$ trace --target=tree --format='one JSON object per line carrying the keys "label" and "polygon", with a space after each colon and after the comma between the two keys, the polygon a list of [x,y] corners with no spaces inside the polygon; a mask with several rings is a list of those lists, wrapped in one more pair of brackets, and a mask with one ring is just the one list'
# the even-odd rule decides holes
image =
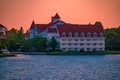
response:
{"label": "tree", "polygon": [[25,35],[22,27],[21,27],[17,34],[17,44],[19,49],[21,49],[22,44],[25,40]]}
{"label": "tree", "polygon": [[109,50],[120,50],[120,28],[119,27],[117,28],[105,29],[106,38],[105,41],[106,49]]}
{"label": "tree", "polygon": [[57,42],[55,38],[56,37],[52,37],[52,39],[51,39],[49,44],[53,51],[55,50],[57,46]]}
{"label": "tree", "polygon": [[1,50],[5,48],[5,45],[0,42],[0,52],[1,54]]}
{"label": "tree", "polygon": [[99,21],[98,21],[94,23],[96,24],[94,25],[98,26],[102,26],[102,23]]}
{"label": "tree", "polygon": [[38,42],[37,47],[39,52],[40,51],[45,51],[47,47],[46,42],[47,44],[47,39],[45,38],[41,38]]}
{"label": "tree", "polygon": [[22,48],[23,51],[35,51],[33,52],[38,51],[45,51],[47,47],[46,42],[47,44],[47,39],[42,37],[36,36],[34,38],[28,39],[23,43]]}
{"label": "tree", "polygon": [[6,40],[7,44],[6,42],[8,50],[11,51],[18,51],[16,50],[21,49],[21,46],[25,39],[25,36],[23,32],[23,28],[21,27],[19,31],[17,29],[13,28],[11,30],[7,31]]}

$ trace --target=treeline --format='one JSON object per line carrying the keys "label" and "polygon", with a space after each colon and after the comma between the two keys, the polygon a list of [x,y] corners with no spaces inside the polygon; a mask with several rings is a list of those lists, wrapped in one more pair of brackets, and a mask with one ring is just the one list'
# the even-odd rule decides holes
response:
{"label": "treeline", "polygon": [[105,41],[106,45],[105,43],[106,49],[107,50],[120,50],[120,26],[117,28],[111,28],[105,29],[105,37],[106,37]]}
{"label": "treeline", "polygon": [[47,38],[42,38],[44,37],[37,36],[31,39],[26,39],[26,36],[24,32],[22,27],[18,30],[14,28],[13,28],[10,30],[6,32],[6,38],[5,39],[0,41],[0,49],[5,48],[5,47],[10,51],[30,51],[34,52],[32,51],[36,52],[40,52],[41,50],[41,52],[50,50],[54,51],[56,49],[57,43],[56,39],[54,37],[50,40],[48,42]]}
{"label": "treeline", "polygon": [[[7,31],[6,34],[6,38],[2,40],[0,40],[0,50],[4,48],[6,48],[10,51],[35,51],[33,52],[47,51],[52,50],[53,52],[56,48],[58,44],[55,38],[54,37],[50,40],[48,42],[47,38],[39,37],[37,36],[31,39],[26,39],[25,34],[22,27],[18,30],[14,28],[11,28],[13,29]],[[106,50],[120,50],[120,27],[116,28],[109,28],[104,30],[105,34],[105,44]]]}

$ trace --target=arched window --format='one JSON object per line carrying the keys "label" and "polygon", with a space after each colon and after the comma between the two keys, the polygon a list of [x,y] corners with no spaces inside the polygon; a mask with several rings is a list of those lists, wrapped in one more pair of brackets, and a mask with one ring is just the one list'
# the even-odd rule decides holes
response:
{"label": "arched window", "polygon": [[66,37],[66,33],[64,31],[62,34],[62,37]]}
{"label": "arched window", "polygon": [[75,37],[79,37],[79,33],[77,31],[74,35]]}
{"label": "arched window", "polygon": [[81,37],[85,37],[85,33],[83,31],[81,34]]}
{"label": "arched window", "polygon": [[91,37],[91,33],[89,31],[87,34],[87,37]]}
{"label": "arched window", "polygon": [[97,37],[98,36],[97,32],[94,32],[93,35],[93,37]]}
{"label": "arched window", "polygon": [[72,37],[72,32],[69,32],[68,35],[70,37]]}
{"label": "arched window", "polygon": [[103,37],[103,32],[102,32],[98,35],[101,37]]}

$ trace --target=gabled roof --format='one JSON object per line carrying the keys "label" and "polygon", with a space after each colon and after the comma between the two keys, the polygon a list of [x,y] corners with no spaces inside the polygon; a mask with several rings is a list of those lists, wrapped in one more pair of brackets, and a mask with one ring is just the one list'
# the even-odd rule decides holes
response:
{"label": "gabled roof", "polygon": [[4,28],[7,30],[7,29],[4,25],[0,24],[0,31],[3,27]]}
{"label": "gabled roof", "polygon": [[37,29],[37,32],[40,33],[51,27],[59,22],[60,21],[58,21],[54,23],[52,22],[51,22],[47,24],[36,24],[32,23],[31,28],[29,29],[34,29],[34,26],[36,25]]}
{"label": "gabled roof", "polygon": [[35,23],[33,19],[30,29],[34,29]]}
{"label": "gabled roof", "polygon": [[57,32],[56,28],[48,28],[48,33],[57,33]]}
{"label": "gabled roof", "polygon": [[[68,36],[69,31],[70,32],[73,34],[75,34],[77,31],[80,35],[83,31],[85,33],[85,37],[87,33],[90,32],[92,34],[93,34],[95,32],[99,33],[102,32],[104,33],[103,27],[102,26],[90,25],[83,25],[69,24],[64,24],[62,25],[58,25],[58,31],[61,37],[62,35],[62,34],[64,31],[67,35],[65,36]],[[90,35],[92,36],[94,35],[92,35]]]}
{"label": "gabled roof", "polygon": [[40,33],[46,30],[49,26],[46,24],[36,24],[38,34],[39,33]]}
{"label": "gabled roof", "polygon": [[6,28],[4,25],[0,24],[0,27],[5,28]]}
{"label": "gabled roof", "polygon": [[60,17],[57,12],[53,18],[57,18],[60,19]]}

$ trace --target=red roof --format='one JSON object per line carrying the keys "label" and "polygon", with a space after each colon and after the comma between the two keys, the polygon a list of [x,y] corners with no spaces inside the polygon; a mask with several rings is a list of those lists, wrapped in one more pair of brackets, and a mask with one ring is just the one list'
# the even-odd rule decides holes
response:
{"label": "red roof", "polygon": [[57,32],[56,28],[48,28],[48,33],[57,33]]}
{"label": "red roof", "polygon": [[30,29],[34,29],[35,23],[33,19]]}
{"label": "red roof", "polygon": [[56,18],[60,19],[60,17],[57,12],[56,15],[52,18]]}
{"label": "red roof", "polygon": [[52,22],[51,22],[48,24],[36,24],[37,29],[38,33],[40,33],[51,27],[57,23],[60,21],[58,21],[54,23]]}
{"label": "red roof", "polygon": [[[65,32],[67,37],[68,35],[68,33],[71,32],[72,32],[72,34],[76,33],[77,31],[79,34],[80,35],[83,31],[85,33],[85,37],[87,33],[90,32],[92,34],[93,34],[95,32],[99,33],[102,32],[104,33],[103,27],[102,26],[90,25],[83,25],[69,24],[65,24],[63,25],[58,25],[58,30],[61,38],[63,32]],[[90,35],[92,36],[94,35],[92,35]]]}
{"label": "red roof", "polygon": [[36,24],[38,33],[40,33],[46,30],[49,26],[46,24]]}

